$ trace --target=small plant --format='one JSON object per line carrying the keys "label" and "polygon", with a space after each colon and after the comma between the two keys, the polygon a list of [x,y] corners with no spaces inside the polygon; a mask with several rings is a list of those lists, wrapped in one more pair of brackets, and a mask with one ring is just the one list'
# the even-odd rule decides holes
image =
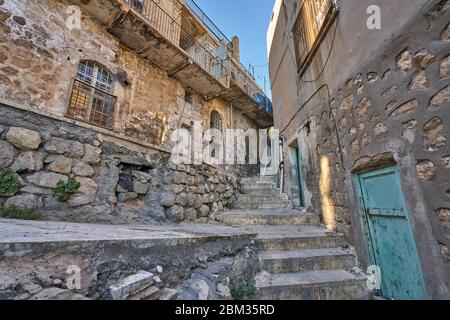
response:
{"label": "small plant", "polygon": [[232,210],[233,208],[233,203],[231,202],[229,202],[225,204],[225,208],[229,210]]}
{"label": "small plant", "polygon": [[56,197],[61,201],[67,201],[73,193],[74,193],[80,188],[81,184],[76,179],[70,178],[67,183],[61,180],[57,183],[56,187],[54,190],[54,196]]}
{"label": "small plant", "polygon": [[40,212],[35,208],[31,209],[29,209],[17,207],[13,205],[14,206],[6,207],[2,209],[1,210],[1,216],[5,218],[13,219],[26,220],[36,220],[40,218],[41,216]]}
{"label": "small plant", "polygon": [[15,195],[20,189],[20,185],[19,176],[8,169],[3,169],[1,170],[0,171],[0,194],[5,195]]}
{"label": "small plant", "polygon": [[211,211],[213,209],[214,205],[213,203],[207,203],[207,205]]}
{"label": "small plant", "polygon": [[252,285],[246,284],[248,283],[244,283],[239,286],[232,285],[230,289],[231,289],[231,295],[234,300],[244,300],[250,296],[256,293],[256,288]]}

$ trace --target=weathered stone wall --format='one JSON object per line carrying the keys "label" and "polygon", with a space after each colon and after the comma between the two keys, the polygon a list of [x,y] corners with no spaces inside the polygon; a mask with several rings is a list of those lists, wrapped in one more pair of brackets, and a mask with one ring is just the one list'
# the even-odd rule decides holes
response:
{"label": "weathered stone wall", "polygon": [[161,197],[161,203],[166,209],[166,216],[172,221],[179,222],[184,220],[193,221],[207,221],[213,218],[220,219],[217,215],[227,209],[232,208],[237,196],[238,185],[238,181],[235,177],[228,175],[216,168],[209,167],[205,165],[199,167],[195,166],[181,165],[175,166],[170,163],[162,169],[163,183]]}
{"label": "weathered stone wall", "polygon": [[[179,299],[205,300],[231,299],[231,287],[253,283],[255,274],[260,270],[257,250],[248,236],[234,236],[214,238],[209,236],[206,240],[203,236],[191,239],[128,240],[124,241],[116,240],[102,241],[71,242],[28,244],[0,244],[0,300],[72,300],[93,299],[107,300],[112,299],[109,288],[125,278],[141,271],[151,272],[154,276],[155,287],[179,290]],[[69,269],[72,265],[80,268],[80,289],[68,288],[69,280],[75,269]]]}
{"label": "weathered stone wall", "polygon": [[[238,190],[238,178],[219,169],[207,165],[195,166],[175,166],[169,161],[170,155],[166,152],[137,144],[119,137],[108,135],[108,131],[100,132],[61,120],[8,106],[1,105],[0,168],[7,168],[19,175],[22,183],[20,190],[17,194],[3,194],[0,198],[1,204],[7,207],[14,206],[39,209],[43,214],[43,218],[72,221],[119,223],[135,222],[148,223],[161,222],[167,220],[177,222],[186,221],[207,221],[219,218],[220,213],[234,204]],[[60,180],[65,182],[74,177],[82,186],[66,201],[60,201],[53,195],[56,185]]]}
{"label": "weathered stone wall", "polygon": [[[184,123],[190,125],[191,121],[202,121],[205,129],[209,128],[209,117],[212,109],[216,109],[221,114],[225,129],[230,128],[230,107],[218,98],[207,102],[197,94],[186,88],[178,81],[170,77],[163,71],[147,62],[137,54],[122,45],[101,26],[84,14],[82,16],[81,29],[68,29],[65,24],[69,16],[66,10],[71,3],[63,0],[26,1],[9,0],[0,2],[0,101],[44,110],[61,116],[66,114],[70,95],[70,90],[81,60],[93,60],[108,68],[116,78],[114,94],[117,98],[113,131],[146,143],[168,146],[170,133]],[[234,117],[247,119],[236,123],[244,128],[253,128],[257,125],[236,109]],[[167,11],[180,19],[173,1],[160,2]]]}
{"label": "weathered stone wall", "polygon": [[[399,162],[410,183],[418,181],[431,223],[440,221],[441,229],[435,224],[436,239],[445,239],[444,234],[449,236],[448,219],[445,215],[449,201],[450,174],[448,164],[450,148],[447,142],[450,132],[450,118],[449,114],[450,90],[449,86],[450,72],[449,68],[450,58],[448,27],[450,12],[448,3],[444,2],[416,20],[412,25],[381,52],[377,52],[368,64],[358,70],[352,79],[347,80],[333,97],[332,101],[333,115],[325,114],[319,131],[322,135],[319,139],[319,153],[333,159],[330,163],[339,166],[339,150],[333,129],[335,117],[344,158],[344,167],[353,172],[382,164],[383,160]],[[338,222],[338,230],[347,231],[351,214],[342,206],[336,206],[340,212]],[[333,190],[338,190],[345,186],[345,182],[337,180],[333,184]],[[447,240],[442,243],[443,255],[448,257],[448,249],[443,248],[450,244]],[[328,136],[323,135],[328,130],[332,130]],[[411,209],[416,207],[410,202]]]}
{"label": "weathered stone wall", "polygon": [[[450,148],[448,142],[450,135],[450,104],[449,37],[450,5],[449,1],[432,1],[418,11],[397,34],[358,66],[349,78],[342,79],[337,91],[330,87],[323,87],[302,111],[285,133],[288,137],[295,136],[303,146],[303,174],[307,190],[312,194],[311,205],[321,211],[323,222],[329,227],[345,234],[359,248],[359,257],[368,264],[367,246],[359,214],[358,199],[353,181],[355,173],[389,164],[397,164],[400,170],[402,185],[408,207],[429,293],[435,297],[444,297],[448,292],[450,269],[449,259],[450,237],[449,221],[450,203]],[[286,181],[290,181],[289,170],[286,174]],[[327,90],[330,90],[330,107]]]}

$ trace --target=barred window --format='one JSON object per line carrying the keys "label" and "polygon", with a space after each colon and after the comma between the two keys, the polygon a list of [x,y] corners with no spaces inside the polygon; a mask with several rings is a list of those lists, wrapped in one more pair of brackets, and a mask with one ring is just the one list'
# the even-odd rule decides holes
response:
{"label": "barred window", "polygon": [[217,129],[221,131],[222,131],[222,119],[220,113],[215,110],[214,109],[211,113],[210,120],[210,128],[213,129]]}
{"label": "barred window", "polygon": [[79,65],[76,77],[74,81],[68,109],[67,116],[79,120],[88,122],[97,125],[109,128],[113,127],[115,110],[116,98],[113,94],[115,82],[113,77],[109,70],[96,62],[88,61],[82,61]]}
{"label": "barred window", "polygon": [[309,65],[315,53],[337,14],[337,6],[335,0],[310,0],[308,1],[304,1],[294,26],[293,31],[297,64],[300,74],[303,74],[306,69]]}

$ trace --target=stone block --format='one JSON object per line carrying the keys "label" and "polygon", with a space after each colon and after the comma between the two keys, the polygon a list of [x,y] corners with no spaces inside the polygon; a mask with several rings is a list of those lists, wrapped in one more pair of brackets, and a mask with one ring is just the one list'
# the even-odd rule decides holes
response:
{"label": "stone block", "polygon": [[422,160],[417,162],[417,170],[419,177],[422,181],[429,181],[433,180],[436,174],[436,168],[433,162],[432,162],[428,160]]}
{"label": "stone block", "polygon": [[127,193],[120,193],[118,197],[118,201],[121,202],[125,202],[131,200],[137,199],[138,198],[138,194],[134,192],[129,192]]}
{"label": "stone block", "polygon": [[73,160],[64,156],[60,155],[55,158],[55,159],[48,167],[49,170],[58,173],[66,174],[70,174],[72,170],[72,166]]}
{"label": "stone block", "polygon": [[412,54],[410,50],[406,50],[400,54],[397,58],[397,66],[401,71],[403,73],[407,73],[412,69],[413,65],[413,59]]}
{"label": "stone block", "polygon": [[89,178],[77,177],[76,180],[80,182],[80,188],[76,192],[76,194],[71,197],[68,202],[71,207],[76,207],[86,205],[95,201],[97,192],[98,190],[98,186],[95,181]]}
{"label": "stone block", "polygon": [[122,300],[128,298],[128,297],[137,293],[153,285],[154,284],[153,275],[152,273],[142,271],[134,275],[127,277],[121,281],[117,284],[110,287],[110,292],[113,300]]}
{"label": "stone block", "polygon": [[189,209],[185,209],[184,216],[185,214],[185,219],[189,221],[195,221],[197,217],[197,213],[195,209],[193,208],[187,208]]}
{"label": "stone block", "polygon": [[53,190],[52,189],[36,187],[32,185],[27,185],[21,188],[21,193],[25,193],[39,195],[51,195],[53,194]]}
{"label": "stone block", "polygon": [[44,165],[44,153],[40,152],[27,151],[20,154],[15,160],[10,169],[14,172],[31,172],[38,171],[42,169]]}
{"label": "stone block", "polygon": [[35,195],[29,194],[25,194],[27,195],[20,195],[7,199],[4,206],[7,208],[13,206],[17,207],[18,208],[29,209],[33,209],[38,207],[38,199]]}
{"label": "stone block", "polygon": [[81,159],[84,155],[85,153],[83,144],[80,144],[82,143],[75,141],[77,142],[72,142],[69,154],[69,157],[77,159]]}
{"label": "stone block", "polygon": [[443,59],[440,64],[439,77],[441,79],[446,79],[450,77],[450,55]]}
{"label": "stone block", "polygon": [[160,201],[161,205],[165,207],[170,207],[174,205],[175,205],[176,197],[177,197],[176,194],[169,192],[165,192],[161,194]]}
{"label": "stone block", "polygon": [[69,141],[59,138],[51,138],[50,140],[46,142],[44,146],[44,150],[49,153],[54,154],[62,155],[70,152],[71,151],[72,143]]}
{"label": "stone block", "polygon": [[35,131],[30,130],[23,128],[15,127],[11,127],[8,131],[6,135],[7,141],[19,149],[26,150],[37,150],[39,147],[42,141],[39,133]]}
{"label": "stone block", "polygon": [[41,187],[54,189],[59,181],[63,181],[65,183],[69,182],[68,181],[68,177],[64,175],[51,172],[38,172],[28,176],[26,179],[28,182],[36,186]]}
{"label": "stone block", "polygon": [[0,168],[4,168],[8,167],[13,163],[15,158],[17,154],[16,150],[13,145],[4,140],[0,140]]}
{"label": "stone block", "polygon": [[133,177],[142,182],[148,182],[152,179],[152,175],[149,174],[141,171],[135,170],[133,170],[132,173]]}
{"label": "stone block", "polygon": [[180,222],[184,220],[185,216],[184,212],[184,208],[176,205],[166,209],[166,218],[171,221],[176,222]]}
{"label": "stone block", "polygon": [[97,164],[101,162],[101,158],[102,150],[99,148],[95,146],[93,146],[89,144],[85,144],[84,147],[85,151],[84,155],[82,159],[83,161],[89,164]]}
{"label": "stone block", "polygon": [[146,194],[149,188],[149,183],[145,183],[140,181],[136,181],[136,179],[133,183],[133,188],[134,192],[138,193],[139,194]]}
{"label": "stone block", "polygon": [[74,160],[72,171],[75,175],[83,177],[89,177],[93,176],[95,172],[93,168],[89,165],[83,161],[79,160]]}
{"label": "stone block", "polygon": [[199,212],[199,217],[203,218],[208,217],[210,212],[210,208],[208,206],[204,205],[203,204],[200,208],[198,214]]}

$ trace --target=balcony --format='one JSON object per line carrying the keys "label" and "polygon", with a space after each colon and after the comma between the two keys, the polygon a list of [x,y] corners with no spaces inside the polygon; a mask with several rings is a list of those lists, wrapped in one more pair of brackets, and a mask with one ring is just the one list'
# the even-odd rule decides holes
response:
{"label": "balcony", "polygon": [[221,98],[226,101],[233,104],[233,106],[244,113],[250,118],[255,120],[263,127],[269,127],[273,125],[273,116],[272,105],[269,98],[265,95],[263,91],[254,80],[252,75],[241,65],[231,58],[228,60],[230,72],[230,88],[220,96]]}
{"label": "balcony", "polygon": [[185,4],[190,8],[197,18],[209,32],[215,37],[218,42],[225,43],[226,49],[226,55],[225,59],[227,63],[227,67],[230,73],[230,87],[220,95],[222,99],[233,104],[233,106],[245,113],[250,118],[254,120],[264,127],[268,127],[273,125],[273,115],[272,104],[270,100],[254,79],[253,75],[238,61],[234,60],[233,55],[231,42],[224,34],[209,18],[195,2],[194,0],[184,0]]}
{"label": "balcony", "polygon": [[178,2],[173,2],[173,6],[165,8],[153,0],[93,0],[89,1],[81,0],[71,0],[72,3],[78,6],[103,26],[123,44],[136,52],[141,56],[165,71],[172,77],[177,79],[203,96],[208,97],[218,95],[229,86],[228,71],[224,63],[217,58],[212,52],[204,47],[196,38],[203,33],[208,33],[199,23],[194,23],[196,18]]}
{"label": "balcony", "polygon": [[[207,99],[220,97],[227,101],[264,127],[272,126],[273,122],[270,100],[266,97],[263,91],[256,83],[251,75],[240,63],[233,60],[229,41],[192,0],[89,0],[69,0],[74,4],[78,6],[104,27],[123,44],[136,52],[141,56],[168,73],[172,77],[189,87]],[[211,49],[200,40],[208,36],[214,39],[214,44]]]}

